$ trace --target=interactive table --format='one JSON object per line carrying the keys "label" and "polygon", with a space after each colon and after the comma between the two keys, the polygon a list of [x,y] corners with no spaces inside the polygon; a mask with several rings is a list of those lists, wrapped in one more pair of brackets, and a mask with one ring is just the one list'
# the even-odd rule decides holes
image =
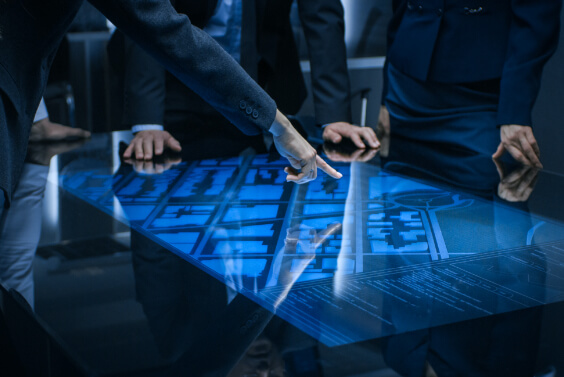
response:
{"label": "interactive table", "polygon": [[442,145],[424,145],[393,138],[388,151],[368,162],[332,162],[344,177],[337,181],[320,172],[318,179],[302,186],[286,182],[283,169],[288,163],[274,154],[242,154],[169,163],[161,174],[140,173],[117,156],[119,141],[129,134],[98,135],[85,145],[53,159],[46,185],[42,238],[32,260],[34,293],[30,314],[78,375],[132,375],[245,376],[266,369],[273,375],[310,376],[372,376],[423,375],[431,370],[440,375],[548,376],[564,368],[563,324],[564,280],[564,222],[563,177],[505,163],[497,165],[487,156],[477,156]]}

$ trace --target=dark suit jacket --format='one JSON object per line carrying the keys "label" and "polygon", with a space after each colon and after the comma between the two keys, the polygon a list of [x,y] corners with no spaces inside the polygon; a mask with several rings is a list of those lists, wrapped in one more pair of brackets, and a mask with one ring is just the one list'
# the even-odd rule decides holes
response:
{"label": "dark suit jacket", "polygon": [[[186,16],[179,16],[168,2],[156,0],[89,0],[119,28],[144,48],[182,81],[245,133],[258,134],[272,125],[276,111],[276,104],[209,36],[192,25]],[[9,197],[20,173],[24,158],[31,124],[45,86],[50,67],[57,48],[74,16],[82,4],[82,0],[58,0],[54,2],[41,0],[12,0],[0,2],[0,52],[0,105],[0,187]]]}
{"label": "dark suit jacket", "polygon": [[531,111],[538,93],[542,68],[557,46],[562,1],[552,0],[393,0],[394,14],[389,26],[388,37],[388,62],[405,74],[417,79],[448,83],[466,83],[496,79],[500,79],[500,97],[497,121],[498,125],[511,124],[531,125]]}
{"label": "dark suit jacket", "polygon": [[[300,16],[307,40],[312,70],[313,93],[315,101],[316,119],[319,124],[340,121],[351,121],[350,98],[350,87],[346,63],[346,50],[344,42],[344,25],[342,4],[337,0],[303,0],[298,2]],[[119,34],[114,34],[108,49],[111,59],[124,79],[124,110],[123,123],[129,126],[135,124],[164,124],[165,107],[172,111],[205,111],[205,104],[173,77],[164,73],[163,69],[137,47],[127,41]],[[300,108],[306,96],[306,90],[299,62],[299,58],[289,17],[292,1],[288,0],[256,0],[258,70],[259,74],[258,82],[273,98],[284,113],[295,114]],[[199,12],[208,18],[200,18],[202,27],[212,15],[205,12]],[[216,4],[216,0],[203,1],[198,6],[205,7],[211,3]],[[178,1],[176,7],[180,12]]]}

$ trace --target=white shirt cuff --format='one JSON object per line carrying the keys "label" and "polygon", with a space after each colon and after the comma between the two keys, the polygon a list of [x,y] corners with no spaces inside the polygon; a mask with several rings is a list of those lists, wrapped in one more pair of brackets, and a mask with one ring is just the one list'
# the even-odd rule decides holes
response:
{"label": "white shirt cuff", "polygon": [[159,130],[161,131],[165,128],[161,125],[155,124],[141,124],[137,125],[134,125],[132,128],[132,133],[136,133],[142,131],[155,130]]}
{"label": "white shirt cuff", "polygon": [[39,105],[35,115],[33,123],[37,122],[41,120],[49,117],[48,113],[43,97],[42,97]]}

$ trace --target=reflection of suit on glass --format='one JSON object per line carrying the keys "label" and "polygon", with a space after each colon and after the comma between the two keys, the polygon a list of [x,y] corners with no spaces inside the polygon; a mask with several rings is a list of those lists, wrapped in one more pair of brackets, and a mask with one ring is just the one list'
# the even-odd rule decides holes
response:
{"label": "reflection of suit on glass", "polygon": [[33,274],[32,264],[39,241],[42,219],[41,212],[48,171],[48,167],[28,163],[24,166],[19,184],[14,192],[12,205],[3,215],[0,210],[0,282],[8,289],[14,289],[22,295],[33,309],[35,305]]}
{"label": "reflection of suit on glass", "polygon": [[[394,0],[394,15],[390,23],[388,35],[388,69],[384,95],[392,119],[427,117],[441,121],[443,117],[461,117],[460,113],[471,114],[481,113],[484,133],[491,131],[491,138],[499,138],[496,126],[510,124],[532,126],[531,111],[539,89],[542,68],[557,47],[559,17],[562,1],[506,0],[480,2],[475,0]],[[427,95],[414,92],[404,80],[411,81],[411,86],[422,85],[416,90],[427,91]],[[494,149],[487,147],[488,154],[494,153],[498,140],[493,143]],[[484,136],[482,141],[487,144],[489,136]],[[464,129],[464,119],[458,125]],[[479,139],[480,134],[471,136]],[[445,132],[438,128],[436,132]]]}
{"label": "reflection of suit on glass", "polygon": [[[543,308],[539,307],[505,313],[507,302],[503,295],[489,301],[479,296],[480,291],[476,289],[476,297],[492,306],[496,315],[435,327],[438,318],[445,314],[439,310],[445,303],[432,299],[426,300],[426,306],[414,310],[406,307],[391,299],[384,300],[383,306],[389,317],[394,319],[395,330],[400,334],[385,338],[383,342],[383,355],[388,365],[403,376],[426,376],[426,363],[430,364],[438,376],[533,376],[543,365],[537,363]],[[471,208],[465,209],[460,219],[454,218],[458,224],[456,237],[460,237],[466,250],[477,250],[487,245],[494,250],[510,249],[526,244],[527,232],[533,225],[523,203],[509,204],[520,212],[507,209],[509,203],[499,204],[495,197],[499,176],[490,157],[472,154],[447,145],[435,145],[428,143],[418,143],[400,138],[391,138],[389,155],[382,159],[382,165],[387,171],[419,178],[433,183],[438,187],[455,188],[457,194],[468,193],[489,200],[477,202],[479,212],[472,212]],[[494,261],[476,263],[494,271],[496,283],[511,291],[521,292],[524,286],[535,291],[535,284],[546,280],[545,272],[537,272],[538,281],[534,281],[530,265],[508,262],[509,258],[500,257]],[[427,321],[428,329],[407,332],[414,323]],[[544,261],[539,257],[536,271],[546,271]],[[540,302],[545,297],[535,296]],[[429,265],[432,272],[434,261]],[[480,239],[474,246],[475,238]]]}
{"label": "reflection of suit on glass", "polygon": [[[276,112],[276,105],[209,36],[192,26],[186,16],[178,16],[167,2],[151,0],[141,2],[129,0],[89,0],[118,27],[133,38],[207,101],[244,132],[248,134],[257,134],[271,126]],[[9,198],[22,168],[32,120],[45,87],[52,60],[65,32],[82,3],[82,0],[66,0],[55,6],[50,2],[36,0],[23,2],[17,1],[0,2],[0,22],[1,27],[0,50],[10,52],[0,54],[0,139],[2,143],[0,150],[0,187]],[[241,101],[252,103],[253,111],[250,115],[240,108]]]}
{"label": "reflection of suit on glass", "polygon": [[[164,124],[169,130],[176,125],[182,127],[201,120],[193,113],[208,116],[216,113],[198,97],[141,50],[118,33],[113,36],[109,48],[110,57],[124,80],[124,104],[123,123],[129,126],[139,124]],[[312,78],[317,124],[351,120],[349,81],[346,64],[346,54],[344,40],[343,10],[340,2],[335,0],[298,1],[298,9],[307,39],[312,69]],[[256,0],[256,27],[247,33],[255,32],[257,62],[255,66],[242,60],[246,57],[241,55],[241,64],[275,100],[283,113],[296,114],[306,97],[306,89],[299,63],[299,58],[290,21],[291,0]],[[202,16],[197,21],[198,26],[205,27],[212,15],[208,12],[199,12]],[[245,42],[247,24],[243,23],[241,37],[242,49]],[[199,7],[207,7],[216,0],[197,2]],[[184,10],[182,3],[177,1],[176,6],[180,13]],[[247,10],[243,1],[243,20]],[[213,129],[216,124],[209,124]],[[222,122],[216,119],[215,123]]]}
{"label": "reflection of suit on glass", "polygon": [[543,309],[538,307],[516,312],[508,313],[440,327],[393,336],[385,339],[383,343],[383,353],[386,363],[402,376],[417,377],[425,377],[426,363],[430,364],[438,376],[478,376],[482,377],[495,376],[533,376],[547,365],[537,364],[539,355],[541,326]]}
{"label": "reflection of suit on glass", "polygon": [[161,355],[167,362],[167,376],[225,376],[233,368],[259,335],[266,336],[274,342],[282,352],[314,346],[315,342],[274,317],[273,313],[256,304],[240,294],[231,299],[227,287],[168,250],[150,241],[136,231],[132,231],[132,248],[137,298],[143,307],[149,326]]}

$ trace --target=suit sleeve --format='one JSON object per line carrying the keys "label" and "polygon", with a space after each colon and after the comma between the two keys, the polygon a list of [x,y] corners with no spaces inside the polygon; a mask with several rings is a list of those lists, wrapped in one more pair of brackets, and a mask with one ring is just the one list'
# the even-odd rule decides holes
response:
{"label": "suit sleeve", "polygon": [[300,0],[298,4],[300,18],[307,42],[309,54],[316,119],[318,124],[325,124],[340,121],[352,122],[350,96],[350,83],[348,74],[346,48],[344,38],[344,11],[340,0]]}
{"label": "suit sleeve", "polygon": [[563,1],[547,0],[512,0],[512,21],[505,62],[501,78],[500,96],[497,120],[497,125],[514,124],[532,126],[531,113],[539,91],[542,72],[544,65],[552,55],[557,47],[560,23],[560,13]]}
{"label": "suit sleeve", "polygon": [[192,26],[187,16],[178,14],[168,1],[156,0],[88,0],[95,6],[116,26],[164,66],[170,72],[223,115],[243,132],[249,135],[255,135],[268,130],[274,121],[276,110],[276,104],[212,38],[201,30]]}

